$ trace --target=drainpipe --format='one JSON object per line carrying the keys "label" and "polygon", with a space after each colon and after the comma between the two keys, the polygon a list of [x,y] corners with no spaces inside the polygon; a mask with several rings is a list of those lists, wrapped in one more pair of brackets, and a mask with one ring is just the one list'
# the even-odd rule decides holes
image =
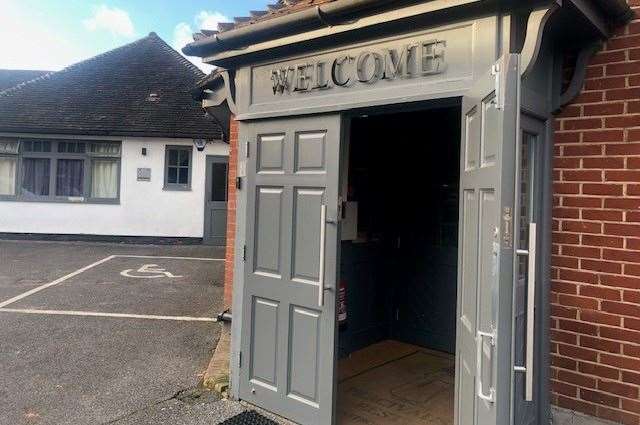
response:
{"label": "drainpipe", "polygon": [[232,315],[229,309],[228,309],[216,316],[216,320],[217,322],[226,323],[231,323],[232,321]]}
{"label": "drainpipe", "polygon": [[182,50],[186,55],[203,57],[217,53],[221,51],[231,50],[249,45],[258,40],[263,41],[277,38],[301,32],[303,30],[311,30],[336,25],[347,22],[348,16],[366,9],[370,9],[386,5],[398,4],[398,0],[339,0],[300,11],[248,25],[231,30],[219,33],[186,45]]}

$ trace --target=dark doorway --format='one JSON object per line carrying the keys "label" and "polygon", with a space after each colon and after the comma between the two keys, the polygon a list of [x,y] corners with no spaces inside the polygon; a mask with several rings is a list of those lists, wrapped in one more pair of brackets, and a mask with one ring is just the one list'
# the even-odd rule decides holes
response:
{"label": "dark doorway", "polygon": [[[344,217],[357,216],[357,220],[349,218],[344,221],[341,249],[341,286],[347,319],[340,321],[339,343],[340,371],[339,415],[342,423],[453,423],[454,358],[456,337],[460,139],[460,106],[419,111],[354,117],[351,122],[349,152],[348,191]],[[376,407],[363,408],[361,401],[379,399]],[[405,411],[398,408],[404,401],[413,408]],[[390,384],[382,389],[380,379],[384,379]]]}

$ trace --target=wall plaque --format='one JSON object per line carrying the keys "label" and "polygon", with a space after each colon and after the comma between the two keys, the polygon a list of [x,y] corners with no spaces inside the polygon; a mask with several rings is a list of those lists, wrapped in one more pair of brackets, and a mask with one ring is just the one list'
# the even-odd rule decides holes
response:
{"label": "wall plaque", "polygon": [[151,179],[151,169],[149,168],[138,168],[137,171],[137,180],[140,181],[150,181]]}

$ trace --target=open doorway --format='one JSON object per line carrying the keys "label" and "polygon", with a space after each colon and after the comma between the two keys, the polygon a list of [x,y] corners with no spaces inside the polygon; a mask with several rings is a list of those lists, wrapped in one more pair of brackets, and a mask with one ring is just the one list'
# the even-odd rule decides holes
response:
{"label": "open doorway", "polygon": [[338,316],[339,324],[338,423],[342,425],[359,424],[454,424],[454,404],[458,244],[460,140],[460,105],[418,111],[354,117],[351,121],[348,156],[348,169],[342,186],[346,201],[343,214],[340,285],[338,297]]}

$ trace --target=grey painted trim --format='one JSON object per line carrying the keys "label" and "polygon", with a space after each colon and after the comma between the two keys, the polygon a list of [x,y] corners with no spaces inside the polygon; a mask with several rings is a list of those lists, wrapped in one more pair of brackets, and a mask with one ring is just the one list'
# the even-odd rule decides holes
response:
{"label": "grey painted trim", "polygon": [[95,242],[116,243],[133,244],[156,245],[198,245],[202,244],[202,238],[194,237],[170,237],[148,236],[99,235],[93,234],[60,234],[38,233],[18,233],[0,232],[0,240],[29,241],[45,241],[49,242],[53,241],[76,242],[74,241],[85,242]]}
{"label": "grey painted trim", "polygon": [[[117,138],[106,136],[83,134],[40,133],[18,132],[8,132],[0,131],[0,137],[7,138],[32,138],[52,140],[63,139],[69,141],[102,142],[116,142],[131,143],[132,141],[125,138]],[[136,141],[145,141],[151,143],[169,143],[168,140],[174,141],[175,143],[184,142],[193,142],[194,137],[159,137],[153,136],[149,137],[143,136],[126,136]],[[207,141],[215,143],[223,143],[223,139],[213,139]]]}
{"label": "grey painted trim", "polygon": [[542,171],[542,205],[541,224],[538,228],[541,249],[540,258],[540,287],[540,300],[538,318],[536,325],[540,346],[537,352],[540,366],[536,383],[539,387],[538,417],[542,423],[549,423],[546,419],[551,417],[550,377],[550,367],[551,363],[550,352],[550,328],[551,306],[550,294],[551,282],[552,233],[553,225],[552,213],[553,205],[553,195],[554,121],[551,117],[545,123],[546,138],[543,150]]}
{"label": "grey painted trim", "polygon": [[[253,44],[285,37],[293,34],[320,29],[334,30],[342,26],[357,25],[361,16],[377,9],[389,8],[402,2],[397,0],[338,0],[338,1],[309,8],[296,12],[227,31],[189,44],[183,48],[183,52],[188,55],[205,56],[236,49],[238,51]],[[455,6],[458,1],[449,0],[442,8]],[[466,3],[477,2],[480,0],[461,0]]]}
{"label": "grey painted trim", "polygon": [[525,77],[530,72],[537,62],[542,46],[542,40],[552,15],[557,12],[561,7],[557,4],[550,5],[550,7],[534,11],[530,14],[527,27],[527,33],[521,54],[522,60],[522,76]]}
{"label": "grey painted trim", "polygon": [[107,131],[91,129],[71,130],[61,129],[53,127],[49,128],[9,127],[0,127],[0,132],[4,133],[23,134],[57,134],[65,136],[78,136],[83,137],[87,136],[106,137],[141,137],[154,138],[183,139],[196,139],[219,140],[220,136],[219,131],[210,136],[206,136],[201,133],[173,133],[142,131]]}
{"label": "grey painted trim", "polygon": [[557,111],[568,104],[578,96],[583,86],[587,71],[587,67],[591,59],[602,47],[602,43],[599,41],[595,41],[582,48],[577,59],[573,76],[567,89],[560,96],[558,105],[554,109]]}
{"label": "grey painted trim", "polygon": [[[295,33],[290,35],[262,42],[258,41],[254,44],[247,45],[241,49],[226,51],[202,57],[205,63],[224,66],[225,63],[242,61],[247,62],[246,57],[270,50],[284,47],[289,49],[294,45],[312,42],[317,43],[319,39],[330,37],[343,36],[348,33],[367,31],[374,31],[374,27],[382,24],[399,23],[405,20],[441,12],[446,9],[448,13],[453,13],[455,9],[465,6],[475,5],[485,0],[432,0],[425,2],[414,2],[410,6],[405,4],[392,10],[380,12],[372,15],[363,16],[341,25]],[[455,21],[460,16],[447,16],[447,22]],[[411,23],[411,28],[416,24]]]}
{"label": "grey painted trim", "polygon": [[[236,214],[235,221],[236,227],[234,253],[233,276],[232,311],[234,314],[234,319],[232,323],[232,334],[230,368],[230,395],[232,399],[239,399],[240,366],[239,363],[242,343],[241,334],[243,323],[243,314],[242,310],[244,290],[244,263],[242,258],[243,246],[245,245],[246,231],[247,197],[248,195],[245,183],[241,188],[236,190]],[[247,135],[249,130],[247,124],[240,121],[238,131],[237,150],[238,154],[236,160],[238,161],[235,165],[239,168],[239,161],[246,161],[249,152],[247,150],[249,147],[248,143],[244,143],[247,139]]]}
{"label": "grey painted trim", "polygon": [[[165,145],[165,152],[164,175],[164,180],[163,191],[191,191],[192,183],[193,157],[193,147],[188,145]],[[180,150],[189,152],[188,181],[186,185],[183,184],[171,183],[168,182],[169,154],[170,150]]]}
{"label": "grey painted trim", "polygon": [[585,17],[598,33],[604,38],[608,38],[610,35],[610,26],[603,15],[590,0],[569,0]]}
{"label": "grey painted trim", "polygon": [[238,113],[238,109],[236,103],[235,92],[236,94],[235,82],[235,78],[233,78],[229,75],[229,71],[226,70],[221,73],[224,83],[225,98],[226,98],[229,109],[234,116]]}
{"label": "grey painted trim", "polygon": [[[47,141],[51,143],[51,152],[24,152],[20,149],[18,154],[0,154],[0,157],[12,157],[17,159],[15,183],[15,195],[0,195],[0,202],[19,202],[75,204],[79,205],[92,204],[119,205],[120,201],[122,177],[121,173],[122,141],[118,140],[103,140],[51,138],[41,137],[33,137],[32,140]],[[22,183],[23,159],[50,159],[49,182],[49,196],[27,196],[22,193]],[[83,161],[83,171],[84,175],[83,182],[84,195],[80,197],[58,196],[56,192],[57,163],[58,159],[75,159]],[[117,176],[117,198],[97,198],[91,197],[92,168],[93,161],[101,159],[116,161],[118,169]],[[89,151],[91,143],[111,143],[120,145],[120,155],[93,154]],[[85,153],[62,153],[57,151],[58,144],[63,142],[86,143]],[[19,141],[32,141],[24,137],[12,137]],[[82,198],[82,200],[71,200],[74,198]]]}

